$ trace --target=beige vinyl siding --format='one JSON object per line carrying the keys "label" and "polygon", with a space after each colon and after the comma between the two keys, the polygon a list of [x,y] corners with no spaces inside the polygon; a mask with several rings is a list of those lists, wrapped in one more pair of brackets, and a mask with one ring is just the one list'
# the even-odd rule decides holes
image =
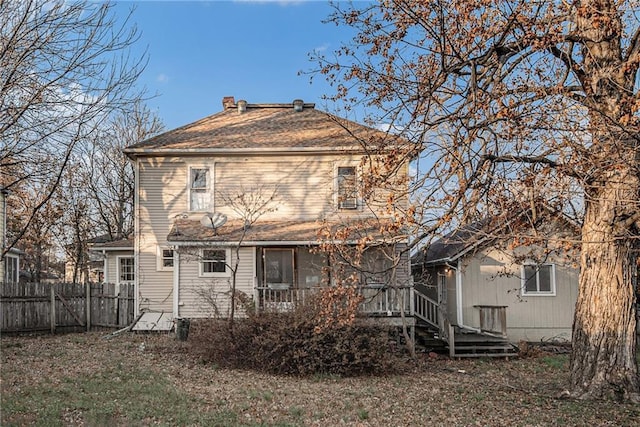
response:
{"label": "beige vinyl siding", "polygon": [[471,258],[467,258],[462,279],[463,318],[465,325],[479,327],[479,310],[473,305],[507,305],[507,331],[510,341],[524,340],[535,341],[542,339],[561,338],[570,339],[574,308],[577,295],[577,270],[561,258],[549,259],[549,263],[555,264],[556,296],[521,296],[521,264],[513,263],[506,253],[495,250],[488,250]]}
{"label": "beige vinyl siding", "polygon": [[216,162],[215,169],[215,203],[216,209],[230,216],[236,216],[232,206],[224,202],[239,194],[261,194],[265,200],[273,195],[274,199],[269,207],[275,211],[266,213],[260,219],[269,220],[276,220],[284,217],[295,219],[316,219],[331,208],[333,179],[332,174],[333,167],[331,161],[298,159],[301,162],[289,161],[268,162],[247,160],[243,162]]}
{"label": "beige vinyl siding", "polygon": [[[212,204],[210,211],[225,213],[231,221],[240,215],[223,202],[223,195],[227,197],[260,189],[264,198],[274,193],[274,202],[268,206],[270,211],[261,216],[259,220],[276,220],[289,219],[312,220],[323,218],[330,220],[372,216],[371,208],[336,210],[334,192],[337,166],[350,165],[359,166],[362,156],[337,153],[333,155],[288,155],[269,156],[262,155],[211,157],[192,156],[178,157],[138,157],[138,193],[136,249],[140,310],[173,312],[173,273],[169,271],[157,271],[157,245],[165,245],[175,216],[189,211],[189,167],[209,167],[211,181],[209,188]],[[382,191],[372,199],[387,200],[388,192]],[[391,215],[390,211],[381,208],[376,214],[380,216]],[[186,295],[180,310],[189,310]],[[200,214],[192,211],[191,216]]]}
{"label": "beige vinyl siding", "polygon": [[[217,315],[225,318],[229,315],[230,301],[229,293],[231,288],[232,278],[230,271],[228,277],[199,277],[199,259],[196,255],[199,249],[193,248],[181,250],[179,272],[180,278],[179,301],[179,317],[194,318],[212,317]],[[252,299],[254,290],[255,268],[256,263],[255,258],[256,249],[252,247],[241,247],[239,254],[239,264],[236,279],[236,292],[242,292]],[[235,256],[235,248],[231,248],[231,262]],[[183,255],[182,251],[190,253]]]}
{"label": "beige vinyl siding", "polygon": [[186,163],[179,158],[140,158],[139,163],[138,220],[139,234],[137,243],[138,249],[138,281],[140,300],[140,310],[172,312],[173,292],[173,271],[157,271],[157,244],[165,245],[174,217],[187,209],[186,178]]}
{"label": "beige vinyl siding", "polygon": [[[338,155],[274,157],[263,156],[219,159],[209,159],[210,164],[214,162],[214,203],[215,209],[231,217],[238,216],[225,200],[238,194],[251,192],[255,193],[260,192],[265,199],[274,194],[274,201],[268,206],[274,210],[260,217],[265,220],[276,220],[284,218],[299,219],[316,219],[322,217],[366,217],[372,215],[371,208],[379,215],[387,215],[386,206],[390,190],[377,190],[368,201],[368,208],[361,206],[355,210],[336,210],[336,175],[338,166],[359,166],[361,156]],[[395,194],[400,194],[400,201],[405,207],[407,199],[403,192],[396,191]],[[406,172],[405,166],[401,171]]]}

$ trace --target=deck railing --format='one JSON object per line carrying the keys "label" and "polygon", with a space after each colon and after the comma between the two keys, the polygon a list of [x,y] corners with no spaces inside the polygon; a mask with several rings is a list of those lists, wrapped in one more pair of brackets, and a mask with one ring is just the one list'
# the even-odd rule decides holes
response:
{"label": "deck railing", "polygon": [[[359,292],[363,297],[363,301],[360,305],[360,312],[367,315],[374,315],[395,316],[399,315],[403,306],[405,315],[411,315],[411,287],[362,286],[357,288]],[[298,304],[303,303],[312,295],[319,291],[322,287],[302,288],[294,288],[278,289],[270,287],[256,287],[258,302],[257,307],[261,310],[286,311],[293,309]]]}
{"label": "deck railing", "polygon": [[429,298],[423,294],[417,291],[414,292],[415,304],[415,316],[438,328],[441,326],[441,322],[439,318],[439,307],[437,302]]}
{"label": "deck railing", "polygon": [[506,306],[480,305],[474,305],[474,307],[479,309],[480,317],[480,330],[483,332],[487,332],[492,334],[496,334],[503,337],[507,337]]}

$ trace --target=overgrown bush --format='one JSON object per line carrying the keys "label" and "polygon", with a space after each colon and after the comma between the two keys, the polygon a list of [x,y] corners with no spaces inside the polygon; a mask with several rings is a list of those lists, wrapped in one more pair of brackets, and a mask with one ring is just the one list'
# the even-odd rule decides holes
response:
{"label": "overgrown bush", "polygon": [[398,368],[401,356],[392,345],[390,331],[385,328],[362,322],[355,321],[347,323],[319,321],[318,316],[321,311],[317,300],[287,312],[264,312],[250,314],[248,318],[237,320],[231,329],[227,321],[217,320],[196,322],[190,338],[192,350],[205,361],[223,367],[247,369],[276,374],[302,375],[327,374],[345,376],[391,373]]}

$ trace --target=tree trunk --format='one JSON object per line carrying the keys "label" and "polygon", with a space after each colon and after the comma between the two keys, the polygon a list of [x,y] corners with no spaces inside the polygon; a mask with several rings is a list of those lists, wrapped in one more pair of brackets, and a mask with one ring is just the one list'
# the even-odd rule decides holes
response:
{"label": "tree trunk", "polygon": [[579,280],[579,291],[573,327],[573,353],[571,363],[571,375],[572,395],[584,399],[613,397],[618,399],[640,402],[640,383],[636,358],[636,328],[635,295],[632,279],[637,269],[633,249],[633,239],[627,238],[631,226],[624,220],[629,219],[629,209],[638,199],[638,179],[631,165],[625,170],[619,167],[604,173],[604,177],[586,190],[586,209],[582,232],[582,246],[581,269]]}

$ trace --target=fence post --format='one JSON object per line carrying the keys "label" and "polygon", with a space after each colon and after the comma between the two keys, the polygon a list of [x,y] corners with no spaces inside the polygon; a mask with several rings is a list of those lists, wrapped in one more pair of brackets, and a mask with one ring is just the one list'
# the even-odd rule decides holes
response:
{"label": "fence post", "polygon": [[53,283],[50,287],[50,300],[51,304],[50,313],[50,322],[51,334],[55,334],[55,321],[56,317],[55,310],[55,293],[54,286]]}
{"label": "fence post", "polygon": [[87,332],[89,332],[91,328],[91,293],[90,291],[91,287],[90,282],[87,281],[85,284],[85,296],[86,324],[86,328]]}

